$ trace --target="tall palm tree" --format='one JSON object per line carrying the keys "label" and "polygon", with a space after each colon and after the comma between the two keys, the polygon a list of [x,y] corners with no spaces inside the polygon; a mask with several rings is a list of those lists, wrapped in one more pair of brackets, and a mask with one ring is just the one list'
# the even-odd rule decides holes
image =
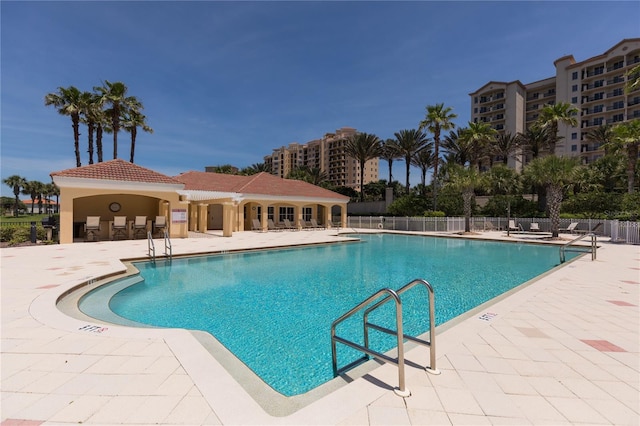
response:
{"label": "tall palm tree", "polygon": [[454,164],[449,167],[449,179],[447,184],[462,193],[463,201],[463,209],[465,216],[465,232],[470,232],[470,221],[472,210],[472,200],[476,189],[483,185],[482,177],[472,165],[468,168]]}
{"label": "tall palm tree", "polygon": [[469,122],[467,129],[463,134],[463,138],[467,141],[470,146],[470,161],[477,171],[480,171],[480,166],[482,162],[487,156],[489,146],[497,133],[495,129],[491,128],[489,124],[481,122]]}
{"label": "tall palm tree", "polygon": [[406,166],[406,192],[408,195],[410,188],[410,169],[412,158],[417,152],[430,145],[429,140],[424,132],[419,129],[412,129],[408,130],[402,130],[399,132],[394,133],[396,140],[396,145],[397,151],[400,157],[404,158]]}
{"label": "tall palm tree", "polygon": [[79,129],[81,106],[81,93],[75,86],[69,86],[68,88],[58,87],[58,92],[45,95],[44,102],[46,106],[54,106],[61,115],[65,115],[71,118],[74,137],[74,142],[76,162],[77,167],[81,167],[81,161],[79,145]]}
{"label": "tall palm tree", "polygon": [[579,110],[569,103],[561,102],[558,103],[545,105],[540,111],[538,118],[538,123],[540,127],[548,131],[547,136],[549,140],[548,146],[551,154],[555,154],[555,150],[557,142],[560,139],[557,134],[559,122],[569,126],[577,126],[578,123],[576,117],[579,112]]}
{"label": "tall palm tree", "polygon": [[624,122],[614,126],[613,131],[614,135],[612,143],[613,149],[617,151],[625,151],[627,158],[627,190],[629,194],[633,193],[635,189],[635,179],[640,147],[640,119],[636,119],[630,121]]}
{"label": "tall palm tree", "polygon": [[554,155],[534,159],[524,170],[524,176],[535,184],[546,188],[547,206],[551,224],[552,237],[557,238],[559,234],[560,208],[562,202],[564,189],[574,183],[576,176],[576,171],[578,167],[578,163],[576,158],[558,157]]}
{"label": "tall palm tree", "polygon": [[507,165],[509,157],[519,148],[519,140],[517,136],[511,134],[511,133],[506,132],[501,134],[496,135],[495,139],[493,144],[489,147],[492,158],[499,157],[504,165]]}
{"label": "tall palm tree", "polygon": [[624,74],[627,80],[625,86],[625,93],[629,93],[636,89],[640,88],[640,65],[636,65],[636,66],[632,68]]}
{"label": "tall palm tree", "polygon": [[[485,175],[485,186],[489,194],[503,195],[506,197],[507,205],[507,221],[509,221],[511,217],[511,204],[512,196],[520,192],[521,188],[521,182],[520,175],[514,170],[503,164],[497,164],[490,169]],[[507,226],[507,235],[509,235],[509,229]]]}
{"label": "tall palm tree", "polygon": [[[80,104],[81,122],[87,125],[88,148],[89,160],[89,164],[94,164],[94,135],[96,131],[96,127],[103,118],[101,116],[103,113],[99,98],[93,93],[85,91],[81,93],[80,100]],[[102,162],[102,154],[101,139],[98,151],[98,162]]]}
{"label": "tall palm tree", "polygon": [[134,163],[135,145],[138,126],[144,131],[149,133],[153,133],[153,129],[146,124],[146,116],[141,113],[142,105],[138,100],[133,97],[129,97],[127,102],[128,106],[127,111],[125,111],[123,115],[124,119],[122,125],[125,130],[130,133],[131,137],[130,162]]}
{"label": "tall palm tree", "polygon": [[442,140],[442,148],[446,155],[451,157],[451,161],[464,166],[469,160],[471,152],[470,153],[471,148],[468,142],[465,138],[464,135],[467,129],[465,128],[459,128],[454,131],[450,131],[448,135]]}
{"label": "tall palm tree", "polygon": [[20,204],[19,196],[26,183],[26,179],[18,175],[12,175],[2,181],[12,189],[15,199],[13,213],[16,218],[18,214],[19,203]]}
{"label": "tall palm tree", "polygon": [[127,86],[121,82],[114,82],[112,83],[105,79],[103,86],[93,87],[100,97],[100,102],[104,105],[109,105],[112,107],[105,111],[111,122],[111,129],[113,132],[113,142],[114,146],[113,157],[115,159],[117,158],[118,136],[121,120],[122,110],[126,108],[127,90]]}
{"label": "tall palm tree", "polygon": [[[458,116],[452,112],[452,107],[445,107],[443,103],[434,105],[430,105],[426,107],[426,112],[425,119],[420,122],[420,129],[426,128],[433,134],[434,148],[434,159],[433,172],[434,176],[438,175],[440,152],[439,154],[440,140],[440,132],[454,129],[455,125],[452,120]],[[433,207],[435,211],[437,208],[437,180],[434,180],[433,195]]]}
{"label": "tall palm tree", "polygon": [[391,186],[393,181],[392,168],[393,163],[395,159],[401,158],[398,149],[395,139],[389,138],[383,142],[382,147],[382,153],[379,157],[387,161],[389,170],[389,175],[388,186]]}
{"label": "tall palm tree", "polygon": [[44,184],[39,181],[27,181],[23,186],[22,190],[22,194],[29,195],[32,201],[31,208],[31,215],[34,215],[34,210],[35,200],[41,197],[42,192],[44,189]]}
{"label": "tall palm tree", "polygon": [[434,158],[433,153],[430,146],[426,146],[414,154],[411,160],[411,164],[419,168],[421,172],[421,182],[422,186],[423,196],[425,195],[426,187],[426,175],[428,171],[433,165]]}
{"label": "tall palm tree", "polygon": [[359,162],[360,170],[360,201],[364,200],[363,184],[365,163],[370,160],[379,157],[382,151],[381,145],[381,141],[375,134],[357,133],[357,134],[345,140],[344,150],[345,154]]}

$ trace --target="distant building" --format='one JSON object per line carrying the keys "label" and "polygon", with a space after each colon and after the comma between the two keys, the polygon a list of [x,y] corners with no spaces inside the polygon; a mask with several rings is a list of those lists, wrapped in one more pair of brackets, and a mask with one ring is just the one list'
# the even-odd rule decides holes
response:
{"label": "distant building", "polygon": [[[313,140],[303,144],[295,142],[273,150],[272,154],[264,157],[265,164],[270,167],[272,174],[285,179],[290,172],[299,167],[305,166],[319,169],[327,175],[328,179],[333,185],[351,187],[359,192],[360,176],[360,168],[357,160],[346,156],[344,152],[344,140],[356,134],[356,129],[344,127],[332,133],[327,133],[320,139]],[[375,158],[365,163],[363,184],[379,181],[379,159]]]}
{"label": "distant building", "polygon": [[[489,82],[471,94],[471,121],[476,122],[485,122],[501,133],[517,134],[523,132],[537,120],[539,112],[545,105],[560,102],[570,103],[580,110],[577,128],[559,124],[559,135],[563,139],[557,144],[556,155],[580,156],[583,163],[587,164],[604,155],[604,151],[597,144],[587,141],[585,134],[603,124],[613,124],[640,118],[640,90],[626,94],[624,89],[626,72],[640,63],[640,38],[624,39],[603,53],[577,63],[571,54],[555,60],[556,75],[532,83],[524,84],[517,80],[512,82]],[[522,157],[524,153],[520,152],[508,159],[509,166],[520,170],[530,159]]]}

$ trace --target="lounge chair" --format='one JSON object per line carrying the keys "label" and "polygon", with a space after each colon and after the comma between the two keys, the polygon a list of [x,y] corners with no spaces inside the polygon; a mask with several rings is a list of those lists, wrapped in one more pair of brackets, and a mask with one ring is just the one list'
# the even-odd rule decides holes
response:
{"label": "lounge chair", "polygon": [[598,223],[593,227],[592,226],[591,230],[584,230],[574,229],[573,232],[576,233],[580,234],[597,233],[603,225],[602,223]]}
{"label": "lounge chair", "polygon": [[88,216],[86,220],[85,227],[85,235],[87,242],[91,235],[91,239],[97,241],[101,231],[100,220],[100,216]]}
{"label": "lounge chair", "polygon": [[568,233],[574,233],[579,223],[577,222],[571,222],[569,226],[567,228],[563,228],[559,229],[559,232]]}
{"label": "lounge chair", "polygon": [[145,216],[136,216],[135,219],[133,227],[133,234],[135,240],[140,234],[143,238],[147,236],[147,217]]}
{"label": "lounge chair", "polygon": [[275,224],[273,220],[274,219],[268,219],[268,225],[267,229],[269,230],[276,231],[280,231],[284,228],[283,227]]}
{"label": "lounge chair", "polygon": [[284,224],[284,228],[286,229],[293,230],[297,230],[297,228],[293,226],[293,225],[289,219],[283,219]]}
{"label": "lounge chair", "polygon": [[323,226],[318,224],[317,220],[313,218],[311,220],[310,218],[311,227],[315,229],[321,229],[326,228]]}
{"label": "lounge chair", "polygon": [[122,236],[126,239],[128,238],[127,231],[127,216],[114,216],[112,227],[113,239],[116,240],[118,236]]}
{"label": "lounge chair", "polygon": [[532,222],[530,225],[529,231],[532,232],[539,232],[541,231],[538,223],[536,222]]}
{"label": "lounge chair", "polygon": [[155,222],[154,225],[154,233],[156,233],[160,231],[164,232],[167,228],[166,217],[164,216],[156,216]]}
{"label": "lounge chair", "polygon": [[313,228],[313,226],[308,222],[304,220],[300,220],[299,222],[300,226],[300,229],[307,230],[312,230]]}
{"label": "lounge chair", "polygon": [[519,223],[517,226],[514,220],[509,220],[508,226],[508,230],[511,231],[521,231],[523,230],[521,225]]}
{"label": "lounge chair", "polygon": [[327,223],[330,228],[341,228],[341,223],[339,222],[335,223],[330,220],[329,219],[328,223]]}
{"label": "lounge chair", "polygon": [[262,232],[262,226],[260,220],[256,219],[252,219],[252,230]]}

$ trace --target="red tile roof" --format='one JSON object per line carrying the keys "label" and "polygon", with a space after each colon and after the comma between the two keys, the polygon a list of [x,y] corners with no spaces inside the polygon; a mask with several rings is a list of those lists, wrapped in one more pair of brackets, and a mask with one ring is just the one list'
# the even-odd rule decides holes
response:
{"label": "red tile roof", "polygon": [[348,202],[349,197],[337,193],[303,181],[285,179],[263,172],[249,176],[232,175],[208,172],[188,171],[173,178],[185,184],[185,190],[219,191],[261,195],[302,197],[343,199]]}
{"label": "red tile roof", "polygon": [[177,184],[181,183],[170,177],[121,159],[116,159],[90,165],[53,172],[49,175],[54,176],[77,178],[137,182],[150,183]]}

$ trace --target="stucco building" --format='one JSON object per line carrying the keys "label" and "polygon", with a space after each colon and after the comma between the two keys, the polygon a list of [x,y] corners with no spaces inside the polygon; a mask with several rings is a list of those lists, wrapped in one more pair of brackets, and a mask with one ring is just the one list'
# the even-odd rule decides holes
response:
{"label": "stucco building", "polygon": [[[475,122],[485,122],[501,133],[509,133],[513,135],[524,131],[536,121],[540,111],[545,105],[560,102],[569,103],[579,109],[578,127],[559,125],[559,134],[562,138],[556,148],[556,155],[580,156],[583,163],[587,164],[604,155],[604,152],[597,143],[590,142],[585,137],[588,132],[604,124],[615,124],[621,122],[640,118],[640,91],[625,93],[625,73],[640,63],[640,38],[624,39],[603,53],[579,62],[570,54],[554,61],[555,75],[531,83],[523,84],[518,80],[510,82],[491,81],[470,94],[471,102],[471,120]],[[518,170],[530,159],[523,158],[523,152],[517,152],[507,163]]]}
{"label": "stucco building", "polygon": [[268,218],[281,223],[285,218],[300,227],[303,221],[315,219],[321,224],[328,226],[333,222],[346,223],[348,197],[302,181],[282,179],[267,173],[244,176],[192,171],[171,177],[120,159],[51,173],[52,179],[60,189],[60,242],[64,244],[85,239],[84,226],[89,216],[100,217],[100,230],[97,234],[98,239],[114,239],[113,224],[115,216],[126,216],[130,228],[135,217],[144,215],[147,219],[147,231],[153,231],[155,218],[165,216],[170,238],[186,238],[189,231],[202,232],[221,229],[223,236],[231,236],[233,232],[251,230],[254,218],[260,222],[262,230],[267,230]]}

